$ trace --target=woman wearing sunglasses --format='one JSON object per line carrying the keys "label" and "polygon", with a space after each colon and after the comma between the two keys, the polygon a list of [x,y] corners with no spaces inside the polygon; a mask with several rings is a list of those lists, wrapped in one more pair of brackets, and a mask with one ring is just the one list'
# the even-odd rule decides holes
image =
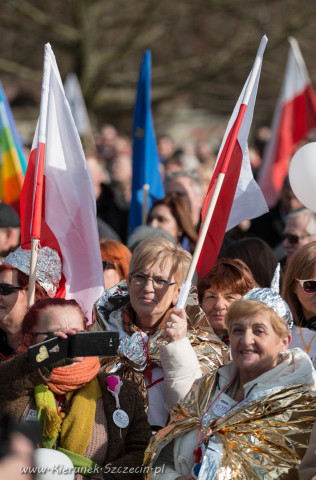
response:
{"label": "woman wearing sunglasses", "polygon": [[316,366],[316,241],[303,246],[293,254],[288,264],[285,274],[282,292],[283,297],[289,305],[293,313],[295,324],[293,328],[292,337],[291,348],[299,347],[309,355],[315,368]]}
{"label": "woman wearing sunglasses", "polygon": [[[10,253],[4,260],[2,265],[0,265],[0,360],[6,360],[14,354],[18,346],[21,339],[21,325],[27,309],[27,303],[29,279],[30,250],[23,250],[19,248],[15,251]],[[55,295],[59,281],[61,277],[61,263],[57,252],[47,247],[38,250],[38,261],[36,275],[35,300],[45,297]]]}

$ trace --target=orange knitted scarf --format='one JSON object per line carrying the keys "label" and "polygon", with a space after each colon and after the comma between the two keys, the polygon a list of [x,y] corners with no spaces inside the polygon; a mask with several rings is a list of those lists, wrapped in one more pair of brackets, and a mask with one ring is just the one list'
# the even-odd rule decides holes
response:
{"label": "orange knitted scarf", "polygon": [[47,384],[51,391],[57,394],[66,394],[67,392],[79,389],[95,377],[98,373],[100,369],[99,357],[85,357],[82,362],[63,367],[53,369],[51,379]]}

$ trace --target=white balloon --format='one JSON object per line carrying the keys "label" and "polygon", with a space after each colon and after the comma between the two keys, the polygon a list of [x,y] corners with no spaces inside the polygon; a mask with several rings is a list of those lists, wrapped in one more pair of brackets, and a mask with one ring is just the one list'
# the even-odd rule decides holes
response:
{"label": "white balloon", "polygon": [[315,212],[316,212],[316,142],[311,142],[300,148],[294,155],[291,161],[289,169],[289,179],[292,190],[296,196],[304,206]]}
{"label": "white balloon", "polygon": [[75,476],[74,466],[72,462],[67,455],[59,451],[51,449],[41,448],[35,449],[34,458],[34,465],[36,468],[35,480],[74,480]]}

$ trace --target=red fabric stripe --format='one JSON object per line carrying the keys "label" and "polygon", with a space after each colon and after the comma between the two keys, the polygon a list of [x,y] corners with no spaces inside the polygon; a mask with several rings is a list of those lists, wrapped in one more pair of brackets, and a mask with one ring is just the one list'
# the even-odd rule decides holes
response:
{"label": "red fabric stripe", "polygon": [[285,178],[288,173],[290,161],[296,150],[300,147],[299,142],[307,137],[309,131],[316,127],[316,96],[310,83],[305,90],[291,101],[284,104],[281,116],[277,147],[275,151],[275,160],[271,169],[271,180],[276,191],[280,192]]}
{"label": "red fabric stripe", "polygon": [[[31,221],[31,237],[34,238],[40,239],[41,227],[42,210],[43,182],[44,162],[45,154],[45,144],[41,142],[39,144],[38,163],[38,167],[36,179],[35,192],[34,202],[33,209],[33,217]],[[34,151],[38,152],[38,148]]]}
{"label": "red fabric stripe", "polygon": [[[30,230],[31,224],[34,181],[36,160],[36,148],[31,152],[20,199],[21,225],[21,245],[23,249],[31,249],[31,234]],[[40,244],[42,247],[47,246],[57,251],[62,261],[62,256],[59,244],[54,234],[45,221],[45,186],[46,180],[43,174],[42,189],[42,195],[40,209],[41,213],[40,230],[39,234]],[[65,298],[65,279],[62,274],[62,279],[56,296]]]}
{"label": "red fabric stripe", "polygon": [[161,382],[164,380],[164,377],[162,377],[158,379],[150,384],[146,386],[146,389],[148,389]]}
{"label": "red fabric stripe", "polygon": [[[197,265],[197,271],[199,278],[203,277],[212,269],[216,262],[217,258],[223,239],[231,210],[240,174],[243,156],[243,153],[237,139],[233,145],[233,150],[218,199],[201,252]],[[204,220],[215,186],[219,174],[229,158],[227,154],[229,144],[233,135],[238,118],[237,118],[227,138],[220,157],[212,177],[208,192],[202,208],[202,222]]]}

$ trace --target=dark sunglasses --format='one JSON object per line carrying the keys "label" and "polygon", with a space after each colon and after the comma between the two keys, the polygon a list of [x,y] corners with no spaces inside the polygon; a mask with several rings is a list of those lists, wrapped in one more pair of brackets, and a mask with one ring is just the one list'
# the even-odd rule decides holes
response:
{"label": "dark sunglasses", "polygon": [[24,290],[24,287],[15,286],[10,284],[2,283],[0,283],[0,295],[5,296],[7,296],[13,293],[14,291],[19,290]]}
{"label": "dark sunglasses", "polygon": [[301,286],[305,294],[310,294],[308,295],[315,294],[316,294],[316,280],[311,279],[305,280],[295,279],[297,283],[299,283]]}
{"label": "dark sunglasses", "polygon": [[112,263],[106,261],[102,261],[103,268],[103,272],[104,271],[108,269],[116,269],[116,266]]}
{"label": "dark sunglasses", "polygon": [[300,241],[299,240],[308,236],[310,235],[308,234],[307,234],[300,236],[299,236],[295,234],[285,233],[282,235],[282,239],[284,240],[286,239],[292,244],[296,244]]}

